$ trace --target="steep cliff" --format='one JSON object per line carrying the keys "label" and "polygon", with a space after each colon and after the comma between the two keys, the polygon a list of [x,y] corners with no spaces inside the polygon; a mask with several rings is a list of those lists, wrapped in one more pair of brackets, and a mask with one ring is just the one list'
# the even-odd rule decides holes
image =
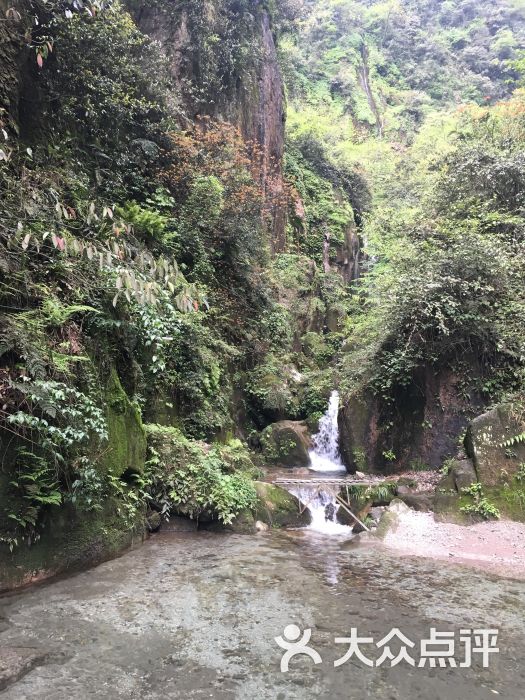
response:
{"label": "steep cliff", "polygon": [[264,216],[270,223],[271,247],[275,251],[283,250],[286,243],[286,204],[284,199],[283,164],[285,114],[284,91],[270,16],[266,3],[261,0],[248,3],[235,0],[222,0],[218,2],[200,0],[190,5],[179,5],[163,2],[137,6],[134,13],[140,29],[159,42],[168,59],[170,73],[179,92],[178,98],[185,116],[191,120],[205,115],[235,125],[250,147],[250,154],[265,196]]}
{"label": "steep cliff", "polygon": [[[149,3],[74,3],[37,1],[3,6],[0,48],[4,69],[0,78],[0,269],[0,371],[1,411],[0,546],[6,562],[2,575],[15,582],[104,557],[142,534],[146,509],[156,488],[155,509],[167,513],[174,505],[169,475],[158,475],[154,445],[147,450],[143,421],[181,428],[188,440],[222,441],[234,444],[235,458],[227,462],[199,441],[197,464],[180,463],[182,498],[189,500],[201,471],[216,480],[205,485],[208,518],[231,518],[254,500],[252,464],[234,434],[244,436],[252,427],[245,375],[272,349],[273,318],[282,312],[274,299],[270,274],[271,256],[285,247],[286,211],[283,180],[284,98],[270,10],[262,3],[243,2]],[[69,522],[71,549],[63,543]]]}

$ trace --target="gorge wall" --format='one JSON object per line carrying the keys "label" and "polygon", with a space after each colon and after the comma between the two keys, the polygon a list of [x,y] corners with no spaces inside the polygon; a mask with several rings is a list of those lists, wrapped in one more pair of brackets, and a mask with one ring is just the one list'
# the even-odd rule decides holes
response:
{"label": "gorge wall", "polygon": [[235,125],[250,146],[254,168],[265,193],[264,215],[270,227],[272,251],[276,252],[284,250],[286,243],[286,218],[287,206],[284,193],[283,168],[285,117],[284,91],[271,17],[264,1],[258,0],[248,6],[241,2],[201,0],[189,6],[166,3],[154,3],[148,6],[140,5],[134,12],[138,27],[159,43],[168,59],[170,73],[177,88],[179,100],[187,118],[194,120],[207,116]]}

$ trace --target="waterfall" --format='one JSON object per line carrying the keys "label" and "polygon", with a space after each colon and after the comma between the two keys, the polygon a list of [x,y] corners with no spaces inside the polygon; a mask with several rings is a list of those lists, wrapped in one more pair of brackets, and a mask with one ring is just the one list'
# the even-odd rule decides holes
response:
{"label": "waterfall", "polygon": [[[338,421],[339,395],[335,390],[331,393],[327,411],[319,422],[319,431],[313,438],[314,448],[310,451],[311,471],[326,473],[346,472],[339,453],[339,438]],[[337,513],[339,509],[339,505],[330,491],[324,491],[317,485],[309,486],[305,484],[288,490],[307,508],[311,515],[310,529],[323,534],[352,536],[352,528],[337,522]]]}
{"label": "waterfall", "polygon": [[339,452],[339,437],[338,422],[339,394],[335,389],[330,397],[327,411],[319,422],[319,432],[313,436],[314,449],[310,451],[311,469],[318,472],[336,472],[345,471]]}
{"label": "waterfall", "polygon": [[302,486],[303,487],[291,488],[288,490],[306,507],[312,517],[308,529],[324,534],[336,535],[336,534],[352,536],[352,528],[337,521],[337,513],[339,505],[331,493],[320,490],[316,487]]}

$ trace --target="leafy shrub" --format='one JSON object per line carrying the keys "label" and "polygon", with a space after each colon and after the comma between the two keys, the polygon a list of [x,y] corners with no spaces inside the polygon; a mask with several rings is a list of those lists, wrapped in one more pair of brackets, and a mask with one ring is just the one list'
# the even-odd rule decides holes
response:
{"label": "leafy shrub", "polygon": [[122,207],[117,208],[117,213],[127,222],[133,225],[135,232],[141,237],[147,239],[150,237],[159,241],[163,241],[168,223],[168,218],[157,211],[153,209],[144,207],[136,202],[127,202]]}
{"label": "leafy shrub", "polygon": [[[229,451],[219,445],[207,446],[188,441],[178,429],[152,425],[147,426],[149,438],[149,458],[147,464],[147,477],[151,483],[150,492],[152,501],[161,511],[164,516],[169,517],[170,513],[180,513],[196,519],[206,514],[216,516],[222,523],[229,523],[244,509],[252,507],[255,503],[256,493],[249,475],[243,471],[235,471],[235,467],[239,465],[237,453],[232,461],[230,452],[239,453],[239,446],[235,445]],[[246,457],[242,460],[244,467]]]}
{"label": "leafy shrub", "polygon": [[38,529],[42,512],[49,505],[59,505],[62,501],[62,494],[55,470],[44,458],[23,448],[18,448],[13,477],[10,482],[11,499],[10,510],[6,516],[12,521],[15,529],[6,536],[6,532],[2,533],[1,540],[8,541],[11,551],[23,539],[29,544],[38,540],[40,536]]}

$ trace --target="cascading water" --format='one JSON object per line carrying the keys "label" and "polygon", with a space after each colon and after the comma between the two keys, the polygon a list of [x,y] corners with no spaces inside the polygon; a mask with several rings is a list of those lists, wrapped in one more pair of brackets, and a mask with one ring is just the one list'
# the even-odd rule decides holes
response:
{"label": "cascading water", "polygon": [[339,437],[338,420],[339,398],[338,392],[335,389],[331,394],[327,411],[319,422],[319,432],[313,436],[314,449],[310,451],[311,469],[317,472],[345,472],[339,452]]}
{"label": "cascading water", "polygon": [[[327,411],[319,422],[319,432],[313,436],[314,447],[310,452],[311,470],[315,472],[329,473],[346,472],[339,453],[339,436],[338,423],[339,393],[334,390],[330,397]],[[311,515],[311,522],[308,528],[324,534],[343,534],[347,536],[351,535],[351,528],[338,522],[337,517],[339,506],[331,492],[320,490],[318,486],[307,487],[307,485],[290,490],[307,508]]]}
{"label": "cascading water", "polygon": [[308,529],[324,534],[352,536],[352,528],[337,521],[337,513],[339,509],[339,504],[335,501],[334,497],[331,493],[320,490],[316,487],[311,487],[306,486],[302,487],[290,488],[289,490],[307,509],[312,517]]}

